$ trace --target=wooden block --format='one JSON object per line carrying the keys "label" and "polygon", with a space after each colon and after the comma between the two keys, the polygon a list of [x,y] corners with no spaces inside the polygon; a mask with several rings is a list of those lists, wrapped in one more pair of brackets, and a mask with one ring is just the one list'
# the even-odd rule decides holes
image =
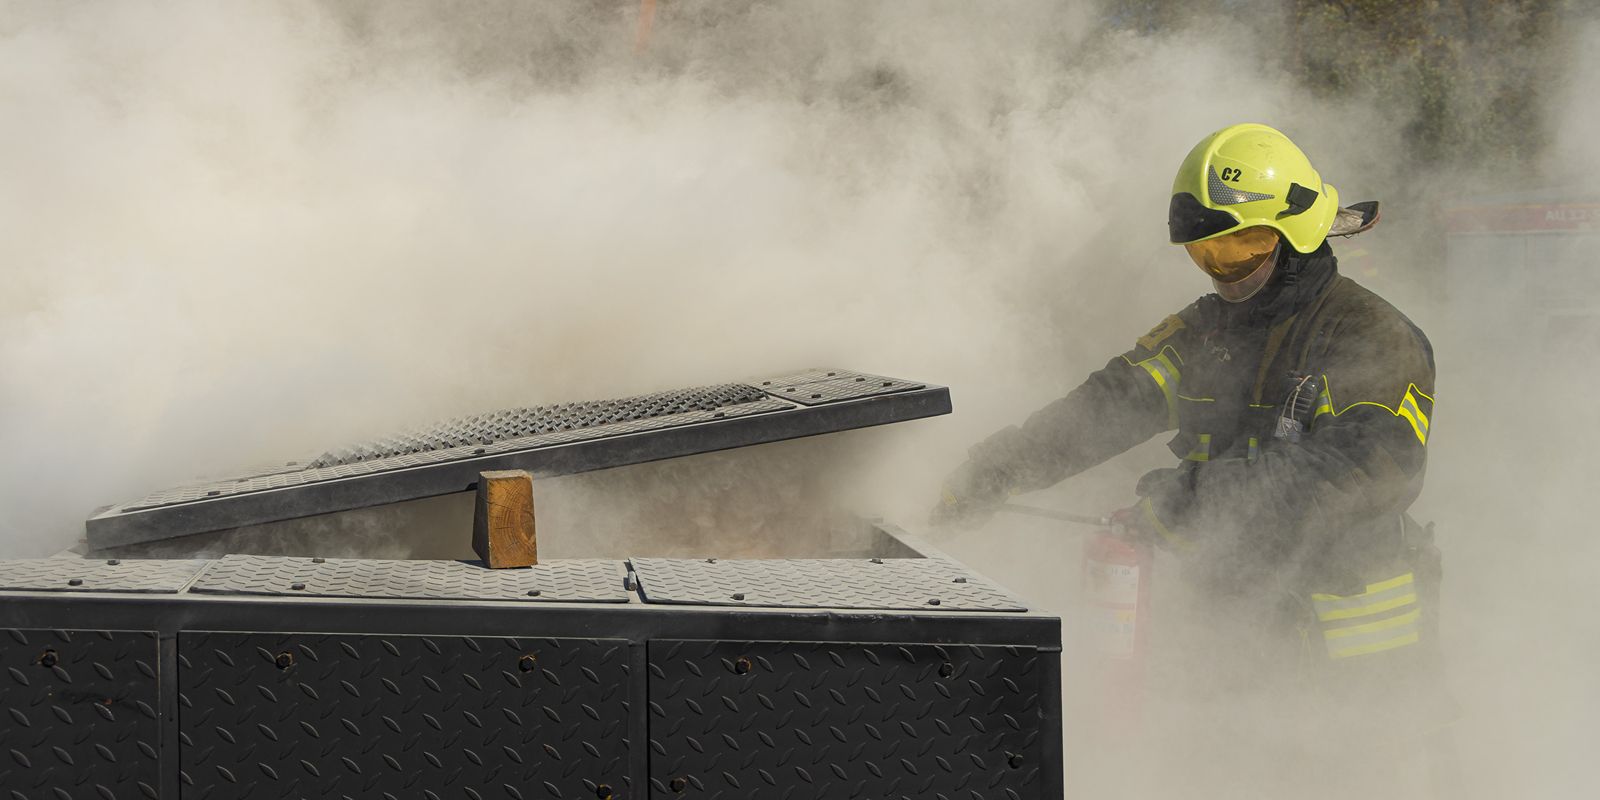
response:
{"label": "wooden block", "polygon": [[483,471],[478,480],[473,528],[473,549],[488,567],[496,569],[537,565],[536,529],[532,491],[532,476],[526,470]]}

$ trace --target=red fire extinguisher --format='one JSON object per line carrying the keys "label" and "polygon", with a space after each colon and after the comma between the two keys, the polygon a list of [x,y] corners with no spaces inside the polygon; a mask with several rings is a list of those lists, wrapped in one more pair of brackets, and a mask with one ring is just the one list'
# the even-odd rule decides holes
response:
{"label": "red fire extinguisher", "polygon": [[1150,593],[1154,558],[1152,549],[1105,528],[1095,532],[1085,543],[1083,553],[1083,609],[1101,690],[1100,703],[1105,725],[1104,733],[1130,735],[1138,731],[1143,709],[1143,693],[1150,624]]}
{"label": "red fire extinguisher", "polygon": [[1093,533],[1084,543],[1082,562],[1082,611],[1088,646],[1092,651],[1095,691],[1102,721],[1096,728],[1106,737],[1130,736],[1138,732],[1142,716],[1146,657],[1151,624],[1151,593],[1154,553],[1151,547],[1118,534],[1109,518],[1086,516],[1012,503],[1001,507],[1006,511],[1095,527]]}

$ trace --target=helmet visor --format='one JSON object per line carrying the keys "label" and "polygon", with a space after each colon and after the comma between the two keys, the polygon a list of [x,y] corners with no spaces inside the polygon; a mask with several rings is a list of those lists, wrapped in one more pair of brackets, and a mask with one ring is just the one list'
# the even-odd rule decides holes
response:
{"label": "helmet visor", "polygon": [[1253,226],[1236,232],[1206,240],[1186,243],[1185,247],[1191,258],[1198,266],[1215,280],[1224,284],[1234,283],[1249,276],[1271,256],[1279,241],[1279,235],[1276,230],[1263,226]]}

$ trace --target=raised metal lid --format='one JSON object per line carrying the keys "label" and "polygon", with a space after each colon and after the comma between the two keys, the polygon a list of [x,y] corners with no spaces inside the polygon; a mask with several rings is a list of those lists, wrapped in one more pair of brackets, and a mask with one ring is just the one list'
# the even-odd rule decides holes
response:
{"label": "raised metal lid", "polygon": [[524,408],[477,415],[328,452],[302,462],[158,492],[94,516],[85,523],[89,546],[101,549],[467,491],[484,470],[525,469],[539,476],[563,475],[945,414],[951,410],[947,388],[845,370],[816,369],[741,383],[678,390],[622,399]]}

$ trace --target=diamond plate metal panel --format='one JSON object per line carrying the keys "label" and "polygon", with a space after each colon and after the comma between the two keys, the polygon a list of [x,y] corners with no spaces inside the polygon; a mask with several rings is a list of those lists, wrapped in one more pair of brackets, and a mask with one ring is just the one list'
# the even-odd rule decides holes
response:
{"label": "diamond plate metal panel", "polygon": [[48,800],[157,798],[160,784],[159,659],[158,640],[153,632],[7,629],[0,636],[0,709],[0,746],[9,752],[0,758],[0,784],[13,800]]}
{"label": "diamond plate metal panel", "polygon": [[56,591],[154,593],[177,593],[209,562],[197,560],[98,560],[67,558],[0,560],[0,591]]}
{"label": "diamond plate metal panel", "polygon": [[626,603],[633,597],[623,584],[626,573],[624,562],[598,559],[558,560],[527,568],[491,570],[474,563],[454,561],[302,558],[230,555],[214,562],[192,586],[190,592],[216,594],[290,595],[371,599],[384,598],[560,602]]}
{"label": "diamond plate metal panel", "polygon": [[517,799],[629,797],[627,721],[629,704],[627,642],[614,640],[185,632],[179,638],[179,707],[181,798],[314,798]]}
{"label": "diamond plate metal panel", "polygon": [[943,800],[1019,800],[1042,797],[1040,771],[1060,767],[1042,762],[1041,658],[1034,648],[820,643],[655,641],[649,645],[650,787],[652,798],[742,798],[772,796],[791,800],[857,798],[939,798]]}
{"label": "diamond plate metal panel", "polygon": [[934,558],[849,560],[835,559],[741,560],[632,558],[632,563],[645,602],[661,604],[940,611],[1024,612],[1026,607],[1005,591],[972,574],[955,562]]}

